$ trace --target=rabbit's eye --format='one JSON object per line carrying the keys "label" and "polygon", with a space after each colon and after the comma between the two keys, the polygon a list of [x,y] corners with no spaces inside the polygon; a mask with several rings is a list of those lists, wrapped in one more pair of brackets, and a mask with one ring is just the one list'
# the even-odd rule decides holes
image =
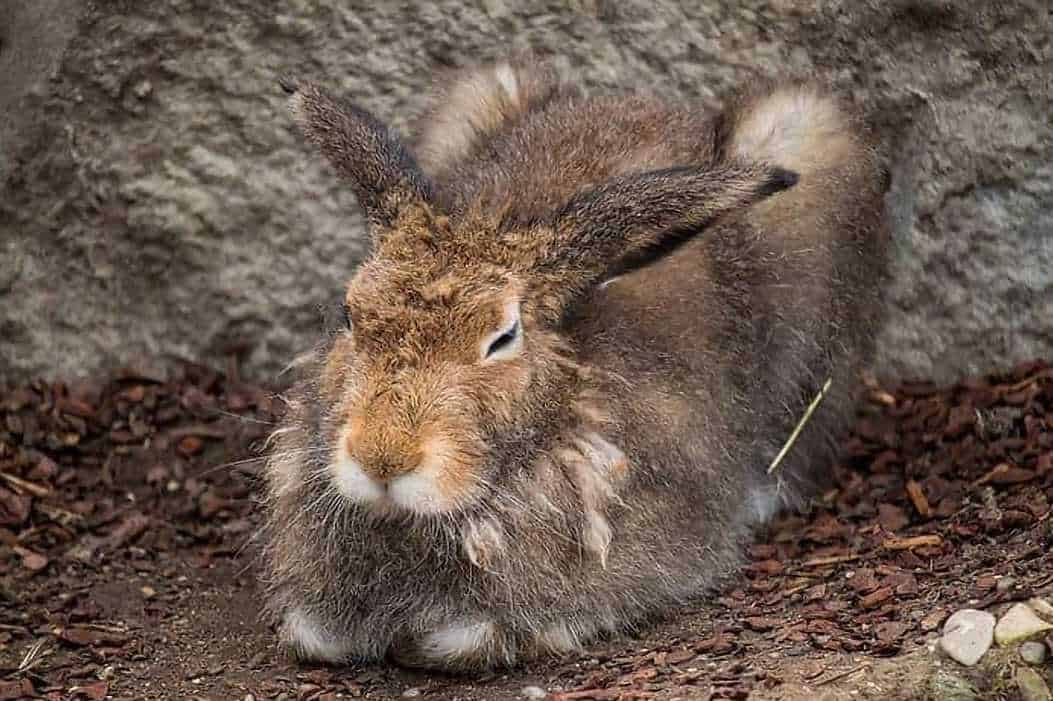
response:
{"label": "rabbit's eye", "polygon": [[512,349],[519,337],[520,331],[520,321],[517,319],[512,326],[503,332],[492,341],[487,348],[485,356],[488,359]]}

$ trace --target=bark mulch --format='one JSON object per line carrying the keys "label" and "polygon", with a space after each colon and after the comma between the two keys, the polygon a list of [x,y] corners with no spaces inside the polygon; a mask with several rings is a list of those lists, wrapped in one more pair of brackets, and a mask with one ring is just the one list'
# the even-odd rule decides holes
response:
{"label": "bark mulch", "polygon": [[260,449],[283,405],[273,393],[240,381],[234,366],[223,372],[187,363],[165,378],[127,369],[98,384],[37,383],[0,389],[0,699],[207,698],[263,699],[408,698],[514,699],[548,694],[561,701],[696,698],[814,698],[825,689],[855,689],[857,698],[868,698],[854,680],[880,659],[923,652],[948,615],[962,607],[996,609],[1009,603],[1053,592],[1053,366],[1035,362],[949,387],[912,383],[889,389],[868,382],[868,396],[831,487],[803,514],[784,514],[748,548],[749,564],[722,592],[634,637],[601,642],[580,658],[537,663],[509,672],[468,679],[418,674],[386,667],[336,669],[296,667],[274,650],[272,634],[257,622],[252,553]]}

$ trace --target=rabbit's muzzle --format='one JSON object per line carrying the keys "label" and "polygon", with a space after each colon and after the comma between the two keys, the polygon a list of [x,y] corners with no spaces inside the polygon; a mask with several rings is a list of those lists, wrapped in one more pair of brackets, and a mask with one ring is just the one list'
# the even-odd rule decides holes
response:
{"label": "rabbit's muzzle", "polygon": [[340,433],[330,470],[335,486],[344,496],[379,516],[401,514],[425,515],[449,512],[469,502],[478,491],[480,483],[472,453],[463,446],[465,432],[430,423],[417,426],[408,425],[382,410],[373,412],[368,420],[360,414],[354,415]]}

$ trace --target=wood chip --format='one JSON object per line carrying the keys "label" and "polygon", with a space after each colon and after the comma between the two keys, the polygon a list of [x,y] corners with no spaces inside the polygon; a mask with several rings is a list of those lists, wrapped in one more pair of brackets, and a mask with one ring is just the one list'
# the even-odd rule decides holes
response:
{"label": "wood chip", "polygon": [[920,484],[911,478],[906,484],[906,491],[915,509],[920,516],[927,519],[932,517],[932,509]]}
{"label": "wood chip", "polygon": [[912,549],[917,547],[932,546],[939,546],[943,542],[941,536],[934,534],[902,538],[890,538],[885,540],[882,545],[885,549],[895,551]]}

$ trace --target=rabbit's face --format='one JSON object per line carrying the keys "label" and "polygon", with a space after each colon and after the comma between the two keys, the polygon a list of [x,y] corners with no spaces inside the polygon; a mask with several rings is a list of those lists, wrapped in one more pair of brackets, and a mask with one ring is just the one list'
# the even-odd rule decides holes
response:
{"label": "rabbit's face", "polygon": [[349,286],[346,301],[347,328],[339,334],[329,353],[323,385],[333,401],[331,478],[339,493],[375,514],[438,514],[461,509],[483,494],[495,475],[488,447],[491,435],[515,425],[516,412],[531,384],[531,342],[524,329],[519,283],[501,270],[451,270],[446,262],[417,258],[401,262],[380,258],[364,265]]}

